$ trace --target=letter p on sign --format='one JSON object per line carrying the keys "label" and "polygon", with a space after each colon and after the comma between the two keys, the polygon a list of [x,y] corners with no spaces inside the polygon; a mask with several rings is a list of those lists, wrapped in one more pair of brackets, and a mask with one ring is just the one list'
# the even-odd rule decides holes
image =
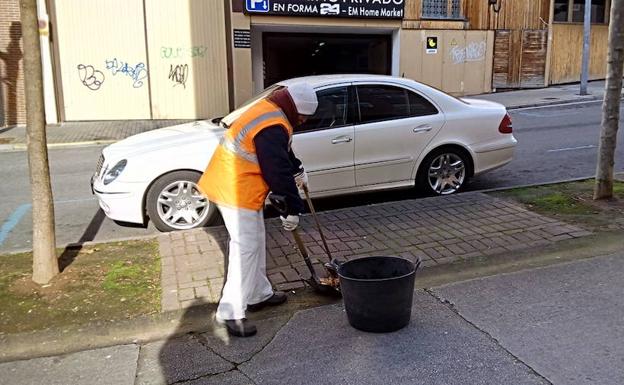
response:
{"label": "letter p on sign", "polygon": [[269,0],[246,0],[246,7],[247,11],[252,12],[269,12]]}

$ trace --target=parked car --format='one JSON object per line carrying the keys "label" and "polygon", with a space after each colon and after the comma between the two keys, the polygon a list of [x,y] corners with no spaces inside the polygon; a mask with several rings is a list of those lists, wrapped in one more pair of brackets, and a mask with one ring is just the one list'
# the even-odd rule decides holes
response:
{"label": "parked car", "polygon": [[[374,75],[328,75],[292,79],[278,83],[247,103],[252,103],[278,87],[308,81],[317,91],[319,105],[316,113],[302,126],[295,129],[293,144],[296,155],[302,160],[309,176],[310,188],[313,198],[393,188],[419,186],[435,196],[460,192],[470,177],[502,166],[511,161],[516,141],[512,133],[511,120],[503,105],[478,99],[456,98],[433,88],[409,79]],[[113,220],[144,224],[150,219],[161,232],[209,225],[217,216],[216,207],[200,194],[195,184],[208,163],[227,125],[217,118],[178,125],[138,134],[104,148],[91,181],[92,187],[102,209]],[[222,120],[226,122],[236,116],[235,111]]]}

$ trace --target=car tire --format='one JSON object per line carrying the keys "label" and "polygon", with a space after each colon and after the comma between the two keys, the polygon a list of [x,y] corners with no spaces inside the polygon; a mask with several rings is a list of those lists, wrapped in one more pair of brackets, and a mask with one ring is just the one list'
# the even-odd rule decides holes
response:
{"label": "car tire", "polygon": [[158,230],[165,232],[203,227],[215,222],[218,216],[218,211],[215,205],[202,196],[198,189],[196,184],[202,174],[194,171],[176,171],[164,175],[158,178],[149,189],[146,198],[146,211],[148,216]]}
{"label": "car tire", "polygon": [[416,186],[427,194],[432,196],[447,195],[459,192],[464,188],[472,171],[472,167],[469,156],[465,152],[452,147],[438,149],[429,154],[423,161],[420,166],[416,181]]}

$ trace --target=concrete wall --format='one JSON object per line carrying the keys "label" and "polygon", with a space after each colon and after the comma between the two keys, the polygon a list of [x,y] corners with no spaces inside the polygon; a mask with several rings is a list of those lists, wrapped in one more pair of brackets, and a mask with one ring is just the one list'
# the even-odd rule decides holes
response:
{"label": "concrete wall", "polygon": [[62,120],[190,119],[200,119],[221,116],[230,110],[227,60],[225,3],[217,1],[191,0],[177,0],[174,8],[169,0],[65,0],[55,2],[54,15],[56,26],[56,45],[58,76],[62,101]]}
{"label": "concrete wall", "polygon": [[25,101],[23,77],[23,55],[21,35],[21,28],[19,6],[19,0],[0,0],[0,127],[9,126],[26,123]]}
{"label": "concrete wall", "polygon": [[[401,30],[401,47],[400,74],[455,95],[470,95],[491,92],[492,67],[494,35],[493,31],[432,30]],[[426,52],[426,40],[431,37],[437,37],[438,47],[436,52]]]}

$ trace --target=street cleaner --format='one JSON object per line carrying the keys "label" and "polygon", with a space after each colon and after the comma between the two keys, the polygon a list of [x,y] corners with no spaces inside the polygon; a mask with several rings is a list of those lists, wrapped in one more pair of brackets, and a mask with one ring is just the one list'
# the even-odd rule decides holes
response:
{"label": "street cleaner", "polygon": [[318,101],[314,90],[307,82],[278,88],[265,97],[240,108],[224,118],[222,123],[228,128],[198,184],[200,190],[219,209],[230,237],[226,280],[216,314],[216,321],[225,325],[230,335],[244,337],[255,335],[258,329],[246,319],[246,311],[256,311],[268,306],[280,305],[287,300],[286,293],[279,291],[274,291],[266,275],[266,254],[263,210],[268,191],[285,196],[289,208],[286,216],[281,217],[283,228],[288,231],[296,229],[304,206],[298,191],[307,181],[307,175],[301,164],[292,151],[291,146],[293,127],[301,124],[317,110]]}

